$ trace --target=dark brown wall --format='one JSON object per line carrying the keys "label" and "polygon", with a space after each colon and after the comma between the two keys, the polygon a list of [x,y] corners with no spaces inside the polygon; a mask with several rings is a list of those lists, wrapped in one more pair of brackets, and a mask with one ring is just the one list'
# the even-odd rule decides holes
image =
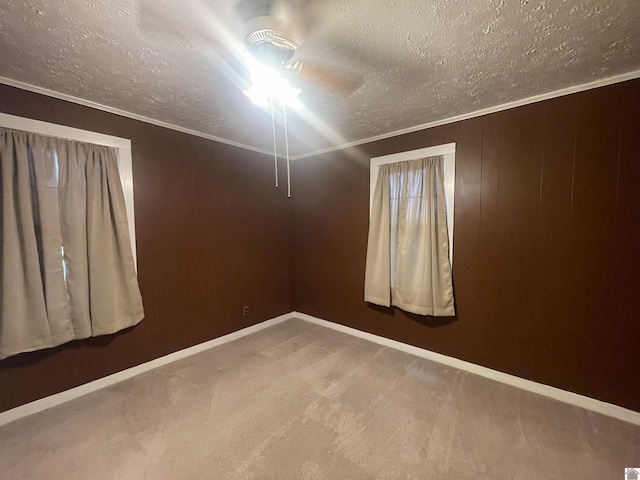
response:
{"label": "dark brown wall", "polygon": [[[0,85],[0,111],[12,114],[132,139],[136,228],[139,281],[147,317],[138,326],[119,334],[71,343],[54,349],[18,355],[0,362],[0,411],[79,385],[180,349],[194,345],[292,310],[290,234],[290,205],[283,190],[273,188],[273,161],[266,156],[28,92]],[[250,316],[242,317],[243,305],[250,305]]]}
{"label": "dark brown wall", "polygon": [[[512,374],[631,408],[640,411],[640,254],[640,80],[635,80],[381,141],[354,148],[294,162],[294,302],[296,310]],[[458,316],[452,321],[406,314],[399,310],[370,307],[363,300],[369,193],[369,157],[456,141],[457,145],[453,276]]]}
{"label": "dark brown wall", "polygon": [[[53,349],[21,355],[0,361],[0,411],[92,380],[294,309],[486,366],[635,409],[640,411],[640,364],[637,347],[640,343],[640,218],[640,81],[633,81],[369,144],[362,147],[294,162],[294,239],[290,235],[290,204],[281,190],[272,187],[272,166],[268,157],[17,89],[0,85],[0,111],[133,139],[133,146],[139,277],[147,318],[138,326],[121,334],[75,342]],[[362,301],[368,217],[369,157],[451,142],[457,142],[454,277],[458,315],[454,321],[425,318],[369,306]],[[242,318],[241,307],[248,304],[252,315]],[[295,299],[291,298],[291,261]]]}

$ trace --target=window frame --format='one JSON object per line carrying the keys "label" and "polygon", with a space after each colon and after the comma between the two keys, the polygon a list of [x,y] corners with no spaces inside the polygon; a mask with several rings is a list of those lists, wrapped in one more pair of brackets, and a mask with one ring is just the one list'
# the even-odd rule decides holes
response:
{"label": "window frame", "polygon": [[124,193],[128,224],[134,264],[137,270],[137,262],[134,205],[132,158],[131,140],[90,131],[8,114],[0,113],[0,127],[8,128],[58,138],[112,147],[116,149],[118,160],[118,170]]}
{"label": "window frame", "polygon": [[444,168],[445,198],[447,214],[447,222],[449,241],[449,258],[452,266],[453,263],[454,210],[455,192],[455,164],[456,142],[423,148],[370,158],[370,199],[369,212],[370,216],[376,184],[380,168],[383,165],[442,155],[444,158]]}

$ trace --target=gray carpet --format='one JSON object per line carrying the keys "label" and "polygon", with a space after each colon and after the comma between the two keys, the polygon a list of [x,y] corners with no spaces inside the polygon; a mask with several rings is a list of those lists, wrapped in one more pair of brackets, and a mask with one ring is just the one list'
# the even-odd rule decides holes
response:
{"label": "gray carpet", "polygon": [[640,427],[571,406],[299,320],[290,320],[252,335],[155,370],[52,409],[0,427],[0,476],[3,480],[26,479],[151,479],[450,479],[623,479],[624,468],[640,464]]}

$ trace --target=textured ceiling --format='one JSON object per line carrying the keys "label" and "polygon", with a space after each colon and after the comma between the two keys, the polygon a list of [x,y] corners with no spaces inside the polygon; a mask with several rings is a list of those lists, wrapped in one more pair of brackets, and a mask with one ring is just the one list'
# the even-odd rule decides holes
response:
{"label": "textured ceiling", "polygon": [[[302,86],[303,113],[289,118],[292,154],[297,155],[428,123],[540,94],[640,69],[640,11],[637,0],[456,0],[385,0],[314,0],[308,7],[315,13],[316,25],[299,52],[301,56],[359,79],[359,87],[349,94]],[[240,39],[242,24],[235,14],[234,0],[213,1],[200,10],[194,10],[197,1],[143,0],[3,0],[0,4],[0,76],[63,93],[256,148],[271,150],[271,118],[248,101],[218,54],[229,33],[231,51]],[[203,24],[217,38],[218,44],[202,42]]]}

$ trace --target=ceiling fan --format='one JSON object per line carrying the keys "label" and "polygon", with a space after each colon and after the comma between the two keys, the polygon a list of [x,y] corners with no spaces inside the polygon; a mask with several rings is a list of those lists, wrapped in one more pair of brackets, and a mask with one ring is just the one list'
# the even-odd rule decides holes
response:
{"label": "ceiling fan", "polygon": [[236,6],[237,15],[245,22],[244,35],[244,44],[248,52],[258,61],[276,68],[283,77],[291,79],[297,77],[316,86],[342,93],[349,93],[359,84],[354,77],[339,73],[316,62],[299,59],[298,51],[307,36],[317,25],[318,21],[313,12],[313,0],[241,0]]}
{"label": "ceiling fan", "polygon": [[284,126],[288,187],[288,197],[291,190],[287,124],[287,106],[295,103],[299,90],[298,86],[309,86],[344,94],[353,92],[360,84],[359,79],[301,57],[300,48],[318,22],[314,14],[314,4],[320,0],[240,0],[235,4],[233,15],[245,25],[240,37],[237,27],[222,24],[209,0],[193,0],[186,2],[175,0],[139,0],[139,25],[143,31],[151,33],[162,31],[212,51],[222,60],[221,64],[255,104],[271,110],[276,186],[278,186],[275,109],[276,102],[281,109]]}
{"label": "ceiling fan", "polygon": [[212,48],[239,77],[248,81],[256,63],[273,68],[282,78],[293,81],[297,86],[309,86],[336,93],[345,94],[353,93],[362,83],[356,75],[339,71],[320,62],[305,58],[303,45],[319,26],[317,7],[321,0],[239,0],[233,7],[234,24],[223,25],[216,14],[220,4],[211,0],[200,0],[185,2],[173,0],[138,0],[139,25],[142,31],[151,35],[168,33],[180,37],[188,43],[195,43]]}

